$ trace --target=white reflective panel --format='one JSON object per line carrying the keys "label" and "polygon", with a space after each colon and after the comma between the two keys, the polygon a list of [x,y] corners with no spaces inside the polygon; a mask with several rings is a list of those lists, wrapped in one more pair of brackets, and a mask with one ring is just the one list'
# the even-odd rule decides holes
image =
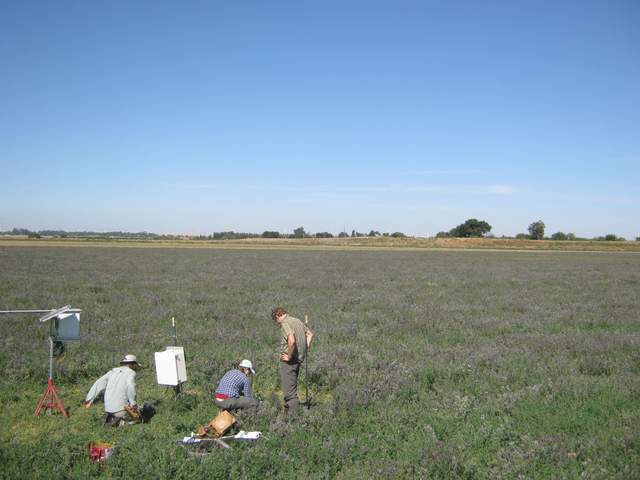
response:
{"label": "white reflective panel", "polygon": [[184,351],[184,347],[174,346],[168,346],[165,350],[172,352],[175,356],[176,363],[177,367],[178,381],[181,383],[187,381],[186,362]]}
{"label": "white reflective panel", "polygon": [[187,381],[186,364],[184,352],[184,347],[169,346],[164,352],[155,352],[155,359],[157,382],[160,385],[175,386]]}

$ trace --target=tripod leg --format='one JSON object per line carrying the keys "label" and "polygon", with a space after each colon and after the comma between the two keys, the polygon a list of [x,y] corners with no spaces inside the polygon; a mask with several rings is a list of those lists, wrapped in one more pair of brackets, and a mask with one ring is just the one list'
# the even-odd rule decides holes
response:
{"label": "tripod leg", "polygon": [[61,413],[64,417],[68,417],[68,415],[61,401],[58,396],[54,386],[52,385],[54,384],[51,385],[52,407],[54,398],[56,403],[54,408],[57,408]]}
{"label": "tripod leg", "polygon": [[44,392],[37,405],[37,407],[34,413],[34,416],[39,416],[44,405],[47,400],[48,395],[49,391],[49,387],[47,387]]}

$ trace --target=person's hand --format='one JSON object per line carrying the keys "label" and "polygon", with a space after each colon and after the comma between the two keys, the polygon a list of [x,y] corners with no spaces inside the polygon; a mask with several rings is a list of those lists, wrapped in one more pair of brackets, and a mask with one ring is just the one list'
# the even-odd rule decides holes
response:
{"label": "person's hand", "polygon": [[82,402],[82,406],[87,409],[91,407],[92,403],[93,402],[87,401],[86,400]]}
{"label": "person's hand", "polygon": [[289,362],[290,358],[288,354],[284,353],[280,355],[280,360],[284,362]]}

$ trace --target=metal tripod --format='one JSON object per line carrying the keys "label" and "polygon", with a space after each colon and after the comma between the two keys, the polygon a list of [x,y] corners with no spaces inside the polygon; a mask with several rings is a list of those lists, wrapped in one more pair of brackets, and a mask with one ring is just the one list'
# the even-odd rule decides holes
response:
{"label": "metal tripod", "polygon": [[57,394],[53,380],[53,350],[54,342],[51,336],[49,338],[50,347],[49,364],[49,374],[47,387],[40,400],[34,413],[34,416],[39,416],[43,409],[47,410],[48,413],[52,413],[54,410],[58,410],[65,417],[69,417]]}

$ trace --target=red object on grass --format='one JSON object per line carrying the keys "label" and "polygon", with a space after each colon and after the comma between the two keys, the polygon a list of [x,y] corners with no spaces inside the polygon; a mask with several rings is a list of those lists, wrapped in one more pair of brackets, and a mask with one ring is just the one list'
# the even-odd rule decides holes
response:
{"label": "red object on grass", "polygon": [[90,443],[88,446],[89,455],[92,460],[98,462],[104,462],[112,455],[113,451],[113,445],[108,443],[100,442],[96,442],[94,443]]}
{"label": "red object on grass", "polygon": [[39,416],[43,409],[56,410],[60,411],[64,417],[69,417],[61,402],[58,396],[54,386],[53,379],[50,377],[48,380],[48,386],[40,400],[34,413],[35,416]]}

